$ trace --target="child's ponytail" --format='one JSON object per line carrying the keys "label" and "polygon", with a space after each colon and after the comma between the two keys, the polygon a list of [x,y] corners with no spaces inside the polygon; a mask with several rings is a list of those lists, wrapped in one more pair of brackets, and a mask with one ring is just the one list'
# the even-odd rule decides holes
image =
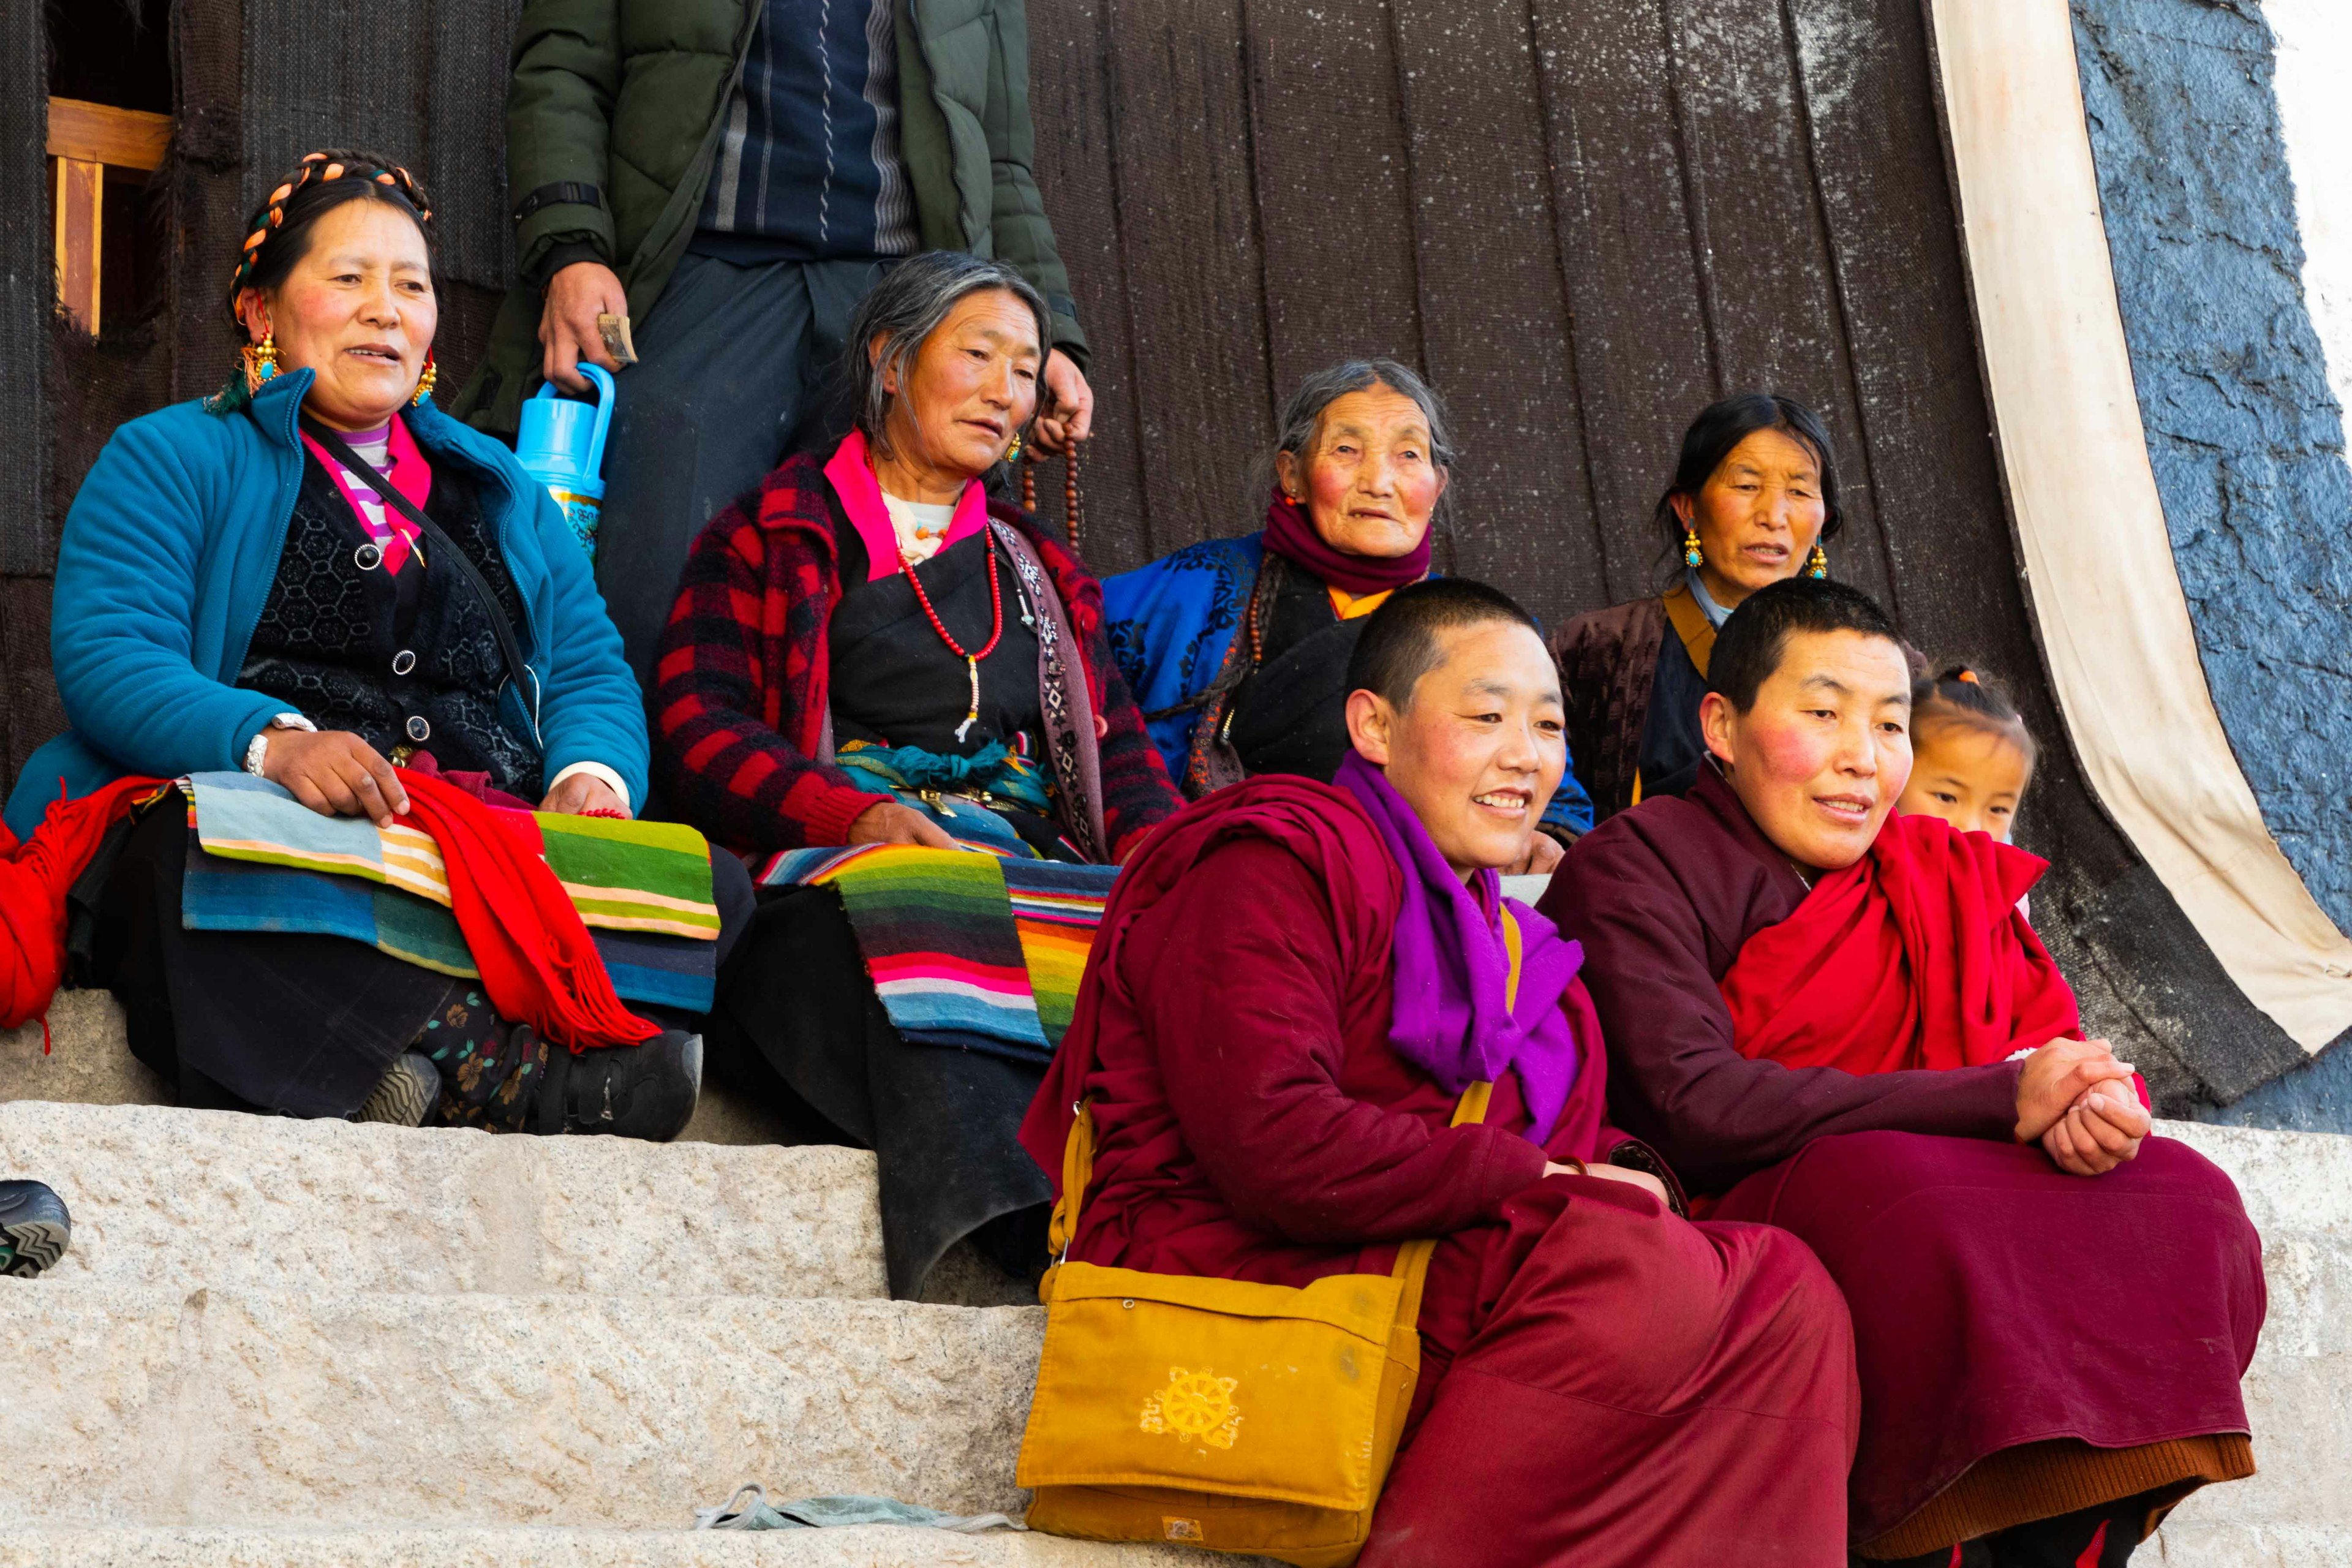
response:
{"label": "child's ponytail", "polygon": [[1928,720],[1963,722],[2011,736],[2021,745],[2030,768],[2038,757],[2038,744],[2005,687],[1997,679],[1965,663],[1953,663],[1932,674],[1921,674],[1915,681],[1912,693],[1914,730]]}

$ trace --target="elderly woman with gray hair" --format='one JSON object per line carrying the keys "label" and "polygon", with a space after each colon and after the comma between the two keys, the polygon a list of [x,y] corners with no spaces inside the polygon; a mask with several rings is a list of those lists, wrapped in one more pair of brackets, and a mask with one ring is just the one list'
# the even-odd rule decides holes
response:
{"label": "elderly woman with gray hair", "polygon": [[[1445,494],[1455,453],[1441,400],[1412,371],[1391,360],[1351,360],[1307,376],[1285,405],[1275,450],[1260,464],[1252,494],[1270,492],[1263,531],[1239,538],[1204,540],[1103,585],[1112,654],[1142,706],[1154,743],[1187,798],[1195,798],[1254,773],[1291,773],[1328,782],[1348,751],[1345,675],[1363,620],[1396,589],[1430,576],[1432,524]],[[1562,841],[1591,826],[1591,807],[1571,770],[1545,815],[1528,870],[1549,870]]]}
{"label": "elderly woman with gray hair", "polygon": [[903,262],[875,287],[854,317],[845,372],[856,426],[828,458],[796,455],[707,526],[692,548],[657,659],[658,768],[672,810],[742,854],[877,841],[951,847],[959,837],[1024,857],[1108,863],[1180,805],[1108,651],[1098,583],[1018,509],[988,500],[982,479],[1013,452],[1036,411],[1048,310],[1035,290],[1010,266],[939,251]]}
{"label": "elderly woman with gray hair", "polygon": [[[1181,805],[1108,650],[1098,584],[1021,510],[988,500],[982,479],[1012,453],[1035,414],[1050,318],[1043,299],[1007,265],[938,251],[906,260],[879,281],[855,314],[843,369],[855,426],[828,457],[796,455],[707,526],[691,551],[656,667],[656,769],[671,810],[754,862],[761,905],[723,973],[708,1044],[712,1068],[742,1087],[766,1088],[814,1140],[865,1143],[880,1155],[886,1247],[894,1292],[912,1296],[948,1244],[1048,1195],[1013,1136],[1044,1065],[967,1038],[950,1018],[934,1042],[877,995],[877,931],[844,907],[855,887],[823,847],[888,844],[1097,865],[1118,860]],[[971,925],[964,857],[894,867],[890,917],[918,935]],[[999,1254],[1007,1262],[1042,1261],[1042,1224],[1034,1247]]]}

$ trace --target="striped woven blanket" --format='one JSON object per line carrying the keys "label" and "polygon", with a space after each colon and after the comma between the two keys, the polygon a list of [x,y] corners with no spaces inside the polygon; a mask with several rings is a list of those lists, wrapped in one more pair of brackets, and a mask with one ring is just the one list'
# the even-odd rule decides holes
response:
{"label": "striped woven blanket", "polygon": [[[720,922],[712,895],[709,845],[699,833],[685,826],[492,808],[501,828],[523,840],[555,872],[584,923],[593,928],[715,941]],[[398,889],[446,909],[451,898],[439,845],[424,830],[400,824],[383,829],[364,818],[331,817],[310,811],[278,784],[241,773],[206,773],[191,778],[195,823],[205,852],[216,857],[357,878]]]}
{"label": "striped woven blanket", "polygon": [[839,893],[885,1010],[902,1036],[915,1042],[961,1047],[1040,1065],[1049,1061],[1068,1026],[1085,962],[1118,868],[886,845],[783,851],[761,865],[756,879],[761,886],[832,886]]}
{"label": "striped woven blanket", "polygon": [[[320,933],[350,938],[432,971],[470,979],[478,973],[449,904],[446,868],[430,837],[405,826],[381,831],[364,819],[328,818],[310,812],[277,786],[242,773],[193,776],[189,854],[183,894],[183,921],[189,929]],[[506,811],[499,817],[511,831],[529,832],[570,893],[621,997],[697,1013],[709,1011],[714,994],[717,911],[711,898],[709,851],[699,834],[676,826]]]}

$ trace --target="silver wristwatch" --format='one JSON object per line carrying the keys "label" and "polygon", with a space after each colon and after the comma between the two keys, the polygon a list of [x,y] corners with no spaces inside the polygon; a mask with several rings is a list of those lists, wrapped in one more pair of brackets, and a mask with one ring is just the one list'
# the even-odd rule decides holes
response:
{"label": "silver wristwatch", "polygon": [[269,732],[273,730],[290,730],[317,733],[316,725],[304,715],[290,711],[275,715],[268,724],[256,733],[248,744],[244,760],[244,771],[255,776],[263,776]]}

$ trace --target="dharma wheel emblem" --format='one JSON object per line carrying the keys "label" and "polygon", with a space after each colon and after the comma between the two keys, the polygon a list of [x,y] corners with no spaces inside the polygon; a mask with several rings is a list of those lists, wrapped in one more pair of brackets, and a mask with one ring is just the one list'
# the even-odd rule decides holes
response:
{"label": "dharma wheel emblem", "polygon": [[1229,1450],[1235,1443],[1242,1416],[1232,1397],[1239,1384],[1235,1378],[1217,1376],[1209,1371],[1192,1372],[1181,1367],[1171,1367],[1169,1385],[1147,1397],[1141,1412],[1141,1430],[1150,1434],[1175,1434],[1183,1443],[1197,1441],[1208,1447]]}

